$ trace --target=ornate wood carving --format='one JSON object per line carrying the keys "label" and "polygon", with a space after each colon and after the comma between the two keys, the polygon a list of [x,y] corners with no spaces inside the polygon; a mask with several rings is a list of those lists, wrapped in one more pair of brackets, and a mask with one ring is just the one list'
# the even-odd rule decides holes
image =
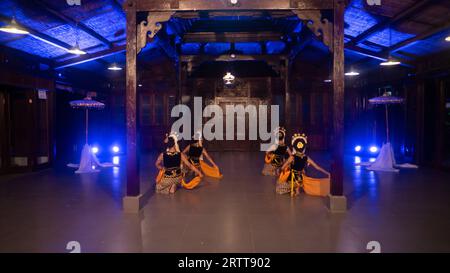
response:
{"label": "ornate wood carving", "polygon": [[333,23],[322,17],[321,11],[317,10],[311,10],[307,11],[301,10],[292,10],[301,20],[308,22],[307,25],[316,36],[320,38],[325,45],[329,48],[332,53],[333,50]]}
{"label": "ornate wood carving", "polygon": [[162,23],[168,21],[175,12],[168,11],[166,12],[149,12],[145,21],[140,22],[137,28],[137,54],[146,46],[148,39],[153,39],[158,32],[162,27]]}

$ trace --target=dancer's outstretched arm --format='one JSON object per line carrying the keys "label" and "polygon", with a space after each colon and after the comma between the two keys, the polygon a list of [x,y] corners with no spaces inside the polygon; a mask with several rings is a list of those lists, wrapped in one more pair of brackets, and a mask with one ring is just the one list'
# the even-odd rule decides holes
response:
{"label": "dancer's outstretched arm", "polygon": [[207,149],[203,149],[203,154],[213,166],[213,167],[217,168],[217,166],[206,150]]}
{"label": "dancer's outstretched arm", "polygon": [[329,177],[330,175],[330,173],[324,169],[315,162],[310,158],[308,156],[308,164],[310,164],[315,168],[320,171],[328,175]]}
{"label": "dancer's outstretched arm", "polygon": [[161,153],[158,157],[155,163],[156,168],[160,170],[162,170],[164,168],[162,164],[163,158],[163,153]]}
{"label": "dancer's outstretched arm", "polygon": [[294,158],[292,155],[288,158],[289,159],[285,161],[281,168],[281,170],[286,170],[288,167],[292,162]]}
{"label": "dancer's outstretched arm", "polygon": [[188,147],[187,145],[183,151],[183,154],[186,155],[187,155],[188,151],[189,151],[190,145],[188,145]]}
{"label": "dancer's outstretched arm", "polygon": [[290,156],[294,155],[293,154],[290,149],[291,148],[287,148],[287,152],[289,155]]}
{"label": "dancer's outstretched arm", "polygon": [[183,163],[189,168],[196,173],[199,177],[203,177],[203,175],[196,167],[191,164],[184,154],[181,154],[181,158]]}

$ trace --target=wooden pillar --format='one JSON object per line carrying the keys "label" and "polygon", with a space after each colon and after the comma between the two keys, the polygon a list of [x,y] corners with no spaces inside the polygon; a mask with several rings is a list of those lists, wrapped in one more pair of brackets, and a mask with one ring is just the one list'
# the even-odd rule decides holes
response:
{"label": "wooden pillar", "polygon": [[289,81],[290,67],[289,63],[289,59],[287,58],[284,63],[284,70],[285,90],[285,110],[284,115],[285,129],[287,130],[287,134],[291,133],[292,134],[291,122],[290,118],[291,116],[290,111],[291,113],[291,104],[290,102],[291,98]]}
{"label": "wooden pillar", "polygon": [[131,196],[134,197],[140,195],[139,161],[139,157],[137,147],[137,135],[136,118],[137,100],[136,91],[137,73],[136,69],[137,49],[136,5],[133,0],[126,3],[126,32],[127,36],[126,55],[126,125],[127,151],[127,196]]}
{"label": "wooden pillar", "polygon": [[424,164],[424,135],[425,137],[424,128],[424,115],[425,87],[425,80],[422,78],[417,81],[416,107],[416,126],[415,149],[415,163],[419,165]]}
{"label": "wooden pillar", "polygon": [[344,76],[344,20],[345,0],[334,0],[334,13],[333,36],[333,120],[333,133],[332,154],[331,177],[331,189],[330,202],[329,206],[331,211],[346,211],[346,200],[343,194],[343,179],[344,135]]}
{"label": "wooden pillar", "polygon": [[446,115],[445,117],[446,111],[445,106],[446,102],[445,91],[445,81],[440,78],[435,80],[436,82],[437,94],[435,112],[436,110],[435,131],[435,138],[436,143],[434,149],[435,147],[434,158],[434,163],[435,167],[439,168],[443,167],[444,156],[445,146],[444,148],[445,121]]}

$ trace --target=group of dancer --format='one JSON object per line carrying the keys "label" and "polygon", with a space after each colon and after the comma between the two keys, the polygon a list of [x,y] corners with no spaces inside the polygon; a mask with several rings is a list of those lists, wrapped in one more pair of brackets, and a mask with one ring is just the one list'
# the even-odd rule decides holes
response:
{"label": "group of dancer", "polygon": [[306,154],[307,138],[305,134],[293,134],[291,142],[292,147],[290,149],[285,141],[286,135],[286,130],[280,126],[275,132],[278,143],[271,146],[266,153],[265,160],[265,164],[261,174],[268,176],[273,176],[278,177],[276,185],[276,192],[279,194],[285,194],[298,195],[303,187],[304,189],[304,174],[306,167],[310,165],[329,176],[330,174],[311,159]]}
{"label": "group of dancer", "polygon": [[[166,145],[166,150],[158,156],[155,165],[160,170],[156,180],[156,192],[164,194],[173,194],[180,186],[187,189],[194,189],[201,181],[205,175],[211,177],[220,179],[222,176],[218,167],[203,146],[202,136],[200,132],[194,136],[194,140],[181,153],[178,143],[178,137],[176,133],[171,133],[170,135],[166,135],[164,142]],[[211,165],[204,162],[205,157]],[[185,180],[193,176],[193,178],[187,181]]]}
{"label": "group of dancer", "polygon": [[[172,133],[165,138],[166,150],[158,156],[155,165],[160,170],[156,182],[156,192],[164,194],[174,194],[179,187],[191,190],[195,188],[203,180],[201,179],[205,176],[221,179],[222,175],[218,167],[203,145],[201,133],[196,134],[193,141],[181,152],[178,143],[178,137],[176,133]],[[273,176],[278,177],[276,185],[276,193],[281,194],[285,194],[289,193],[293,196],[298,195],[304,186],[304,174],[306,167],[310,165],[329,176],[328,172],[322,168],[310,158],[306,154],[307,138],[305,134],[294,134],[291,141],[291,148],[285,143],[286,131],[284,128],[280,127],[275,130],[277,143],[272,145],[266,153],[265,158],[265,163],[262,174],[268,176]],[[204,161],[204,157],[208,160],[209,164]]]}

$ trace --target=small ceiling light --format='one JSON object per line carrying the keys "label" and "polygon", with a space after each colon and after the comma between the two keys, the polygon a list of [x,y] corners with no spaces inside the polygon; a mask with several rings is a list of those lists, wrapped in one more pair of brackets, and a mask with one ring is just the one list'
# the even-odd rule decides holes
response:
{"label": "small ceiling light", "polygon": [[450,42],[450,36],[447,36],[445,39],[445,41]]}
{"label": "small ceiling light", "polygon": [[228,85],[233,84],[234,80],[235,80],[235,76],[230,73],[232,72],[227,72],[225,76],[223,77],[224,83]]}
{"label": "small ceiling light", "polygon": [[346,73],[345,72],[345,76],[356,76],[360,75],[360,73],[353,70],[350,71]]}
{"label": "small ceiling light", "polygon": [[230,0],[230,2],[233,6],[234,5],[238,4],[238,0]]}
{"label": "small ceiling light", "polygon": [[114,71],[118,71],[122,70],[122,67],[119,66],[115,63],[112,64],[112,65],[108,67],[108,70]]}
{"label": "small ceiling light", "polygon": [[67,52],[76,55],[85,55],[86,53],[86,52],[80,49],[79,44],[79,33],[78,24],[77,22],[76,35],[76,42],[75,47],[72,48],[67,50]]}
{"label": "small ceiling light", "polygon": [[[399,65],[402,63],[392,58],[390,50],[389,52],[388,59],[385,61],[380,63],[380,66],[394,66]],[[389,48],[391,48],[392,36],[392,29],[390,26],[389,31]]]}
{"label": "small ceiling light", "polygon": [[231,54],[230,57],[234,59],[235,57],[236,59],[236,55],[235,54]]}
{"label": "small ceiling light", "polygon": [[85,55],[86,53],[85,51],[81,50],[79,46],[78,47],[78,43],[76,46],[72,48],[67,50],[67,52],[75,55]]}
{"label": "small ceiling light", "polygon": [[18,25],[15,19],[13,17],[10,24],[2,27],[0,27],[0,31],[1,31],[13,34],[19,34],[24,35],[29,34],[29,32]]}
{"label": "small ceiling light", "polygon": [[390,57],[387,61],[383,62],[380,63],[380,66],[394,66],[399,65],[402,63],[391,58]]}
{"label": "small ceiling light", "polygon": [[143,85],[142,84],[138,84],[138,87],[142,87]]}
{"label": "small ceiling light", "polygon": [[324,83],[330,83],[333,81],[331,79],[328,79],[324,80]]}

